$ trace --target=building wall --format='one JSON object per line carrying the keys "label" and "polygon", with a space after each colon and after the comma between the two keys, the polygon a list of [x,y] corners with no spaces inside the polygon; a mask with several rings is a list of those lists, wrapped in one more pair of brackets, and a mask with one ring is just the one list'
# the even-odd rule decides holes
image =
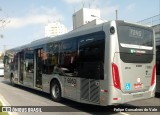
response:
{"label": "building wall", "polygon": [[160,42],[160,25],[156,25],[151,27],[154,29],[155,33],[156,42]]}
{"label": "building wall", "polygon": [[96,19],[99,19],[100,17],[100,10],[98,9],[91,9],[87,8],[83,8],[73,14],[73,29],[79,28],[80,27]]}
{"label": "building wall", "polygon": [[152,17],[136,22],[143,25],[148,25],[153,27],[151,28],[153,28],[155,32],[156,44],[159,45],[160,45],[160,14],[158,15],[156,15]]}
{"label": "building wall", "polygon": [[45,27],[45,37],[52,37],[63,34],[67,33],[67,29],[64,25],[59,22],[56,22],[52,23],[48,23]]}

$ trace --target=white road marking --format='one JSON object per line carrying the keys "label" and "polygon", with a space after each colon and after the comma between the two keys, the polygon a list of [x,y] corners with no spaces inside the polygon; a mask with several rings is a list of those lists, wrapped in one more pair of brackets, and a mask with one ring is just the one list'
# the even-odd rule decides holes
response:
{"label": "white road marking", "polygon": [[[5,99],[0,93],[0,100],[3,106],[11,106]],[[13,112],[8,112],[9,115],[20,115],[16,112],[12,113]]]}
{"label": "white road marking", "polygon": [[125,115],[130,115],[130,114],[122,112],[119,112],[120,114]]}

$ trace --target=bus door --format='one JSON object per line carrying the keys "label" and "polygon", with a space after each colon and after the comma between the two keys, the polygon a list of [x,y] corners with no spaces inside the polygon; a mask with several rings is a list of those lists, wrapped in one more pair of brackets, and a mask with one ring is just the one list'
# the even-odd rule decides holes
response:
{"label": "bus door", "polygon": [[33,87],[34,77],[34,54],[33,50],[26,50],[25,53],[25,62],[24,60],[25,67],[24,65],[25,69],[24,72],[25,70],[25,76],[23,80],[24,81],[24,85],[26,85],[32,87]]}
{"label": "bus door", "polygon": [[22,85],[23,84],[24,70],[24,65],[25,67],[24,62],[24,52],[23,51],[19,53],[19,58],[20,64],[19,68],[20,67],[19,71],[20,69],[19,74],[19,81]]}
{"label": "bus door", "polygon": [[34,52],[37,52],[34,54],[36,54],[35,58],[36,56],[36,73],[35,84],[37,85],[34,85],[38,88],[42,88],[42,59],[43,49],[41,48],[42,49],[38,49]]}

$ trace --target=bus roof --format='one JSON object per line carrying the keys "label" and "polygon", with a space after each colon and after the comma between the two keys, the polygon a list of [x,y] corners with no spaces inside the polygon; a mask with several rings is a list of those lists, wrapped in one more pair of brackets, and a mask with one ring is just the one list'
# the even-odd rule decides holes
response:
{"label": "bus roof", "polygon": [[87,34],[99,31],[102,31],[103,27],[102,29],[103,22],[102,24],[92,26],[92,27],[85,28],[81,29],[81,28],[74,30],[71,31],[65,34],[53,37],[46,37],[33,41],[30,43],[14,48],[7,50],[7,52],[13,51],[18,52],[22,50],[23,49],[32,47],[39,46],[44,44],[58,41],[67,39],[68,38],[78,37],[78,36]]}
{"label": "bus roof", "polygon": [[[103,24],[109,23],[108,24],[112,21],[107,21],[109,22],[105,22],[97,25],[93,25],[92,27],[79,28],[71,31],[65,34],[53,37],[47,37],[36,40],[31,42],[31,43],[24,45],[23,45],[6,51],[14,51],[18,52],[22,50],[23,49],[33,47],[42,45],[48,43],[55,42],[60,40],[64,40],[68,38],[79,37],[77,36],[88,34],[95,32],[102,31],[103,29]],[[128,22],[121,20],[116,20],[116,22],[121,23],[125,23],[129,24],[136,25],[143,27],[149,28],[149,26],[145,26],[140,24]]]}

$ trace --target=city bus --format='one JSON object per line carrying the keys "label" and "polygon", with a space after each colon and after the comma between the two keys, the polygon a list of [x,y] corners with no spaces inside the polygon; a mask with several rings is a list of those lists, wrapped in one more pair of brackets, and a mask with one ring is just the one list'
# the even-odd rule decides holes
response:
{"label": "city bus", "polygon": [[10,80],[11,84],[13,85],[17,84],[31,88],[51,94],[52,100],[58,102],[65,98],[82,103],[104,106],[122,104],[132,101],[151,98],[155,96],[156,78],[156,66],[155,55],[156,57],[155,46],[154,32],[151,27],[145,26],[123,21],[118,20],[114,21],[110,21],[82,29],[77,29],[60,36],[44,38],[37,40],[25,45],[8,50],[5,52],[4,61],[4,78]]}
{"label": "city bus", "polygon": [[160,45],[159,41],[156,41],[156,76],[157,74],[156,79],[156,92],[159,93],[160,93]]}

